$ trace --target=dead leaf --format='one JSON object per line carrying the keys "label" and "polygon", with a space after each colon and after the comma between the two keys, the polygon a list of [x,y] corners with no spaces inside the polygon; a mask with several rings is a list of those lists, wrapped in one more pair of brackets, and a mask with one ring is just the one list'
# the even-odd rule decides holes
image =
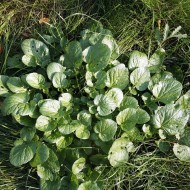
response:
{"label": "dead leaf", "polygon": [[45,23],[45,24],[50,22],[50,19],[46,17],[44,17],[39,20],[39,24],[41,24]]}

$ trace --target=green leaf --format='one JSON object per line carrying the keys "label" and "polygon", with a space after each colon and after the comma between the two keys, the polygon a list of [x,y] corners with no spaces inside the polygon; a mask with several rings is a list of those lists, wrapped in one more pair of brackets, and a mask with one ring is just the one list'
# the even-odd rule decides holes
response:
{"label": "green leaf", "polygon": [[33,142],[23,142],[23,143],[12,148],[10,154],[10,161],[12,165],[16,166],[20,166],[28,162],[33,158],[36,151],[36,144]]}
{"label": "green leaf", "polygon": [[49,63],[50,59],[49,50],[47,46],[42,42],[34,39],[27,39],[22,42],[21,47],[25,55],[34,56],[36,61],[36,64],[39,65],[43,67]]}
{"label": "green leaf", "polygon": [[101,70],[95,73],[95,77],[97,80],[95,83],[95,88],[98,89],[104,89],[106,85],[107,75],[108,74],[104,71]]}
{"label": "green leaf", "polygon": [[11,91],[15,93],[23,93],[27,91],[27,89],[25,88],[23,83],[19,77],[9,77],[9,78],[6,83],[8,87],[10,90]]}
{"label": "green leaf", "polygon": [[120,125],[127,122],[135,124],[137,122],[136,113],[137,109],[133,108],[127,108],[125,109],[118,114],[116,118],[117,124]]}
{"label": "green leaf", "polygon": [[37,165],[37,173],[39,177],[45,180],[49,180],[53,181],[55,179],[56,175],[60,170],[60,166],[59,161],[57,156],[52,149],[49,149],[49,157],[46,162],[42,163],[44,164]]}
{"label": "green leaf", "polygon": [[0,96],[6,97],[9,93],[9,91],[6,85],[6,83],[9,77],[5,75],[0,75]]}
{"label": "green leaf", "polygon": [[114,88],[110,90],[105,94],[107,95],[100,95],[96,96],[96,98],[94,100],[94,104],[98,106],[97,109],[98,113],[102,116],[105,116],[111,114],[116,108],[117,106],[118,108],[123,98],[123,93],[120,89],[116,88]]}
{"label": "green leaf", "polygon": [[100,189],[97,184],[96,182],[88,181],[85,182],[81,184],[80,185],[78,188],[78,190],[100,190]]}
{"label": "green leaf", "polygon": [[152,110],[156,110],[158,106],[156,103],[156,101],[154,97],[152,96],[153,95],[148,92],[145,92],[142,96],[142,100],[143,100],[145,105],[152,111]]}
{"label": "green leaf", "polygon": [[37,129],[41,131],[50,131],[55,129],[56,127],[56,123],[52,120],[51,119],[51,118],[41,115],[37,118],[35,126],[36,128]]}
{"label": "green leaf", "polygon": [[18,115],[13,115],[14,119],[20,124],[28,127],[32,127],[36,125],[35,124],[36,120],[28,116],[21,116],[17,114]]}
{"label": "green leaf", "polygon": [[1,110],[2,108],[2,114],[5,115],[13,114],[17,114],[20,108],[23,104],[23,103],[27,103],[29,99],[29,95],[26,93],[16,93],[18,94],[14,94],[7,96],[8,97],[4,100]]}
{"label": "green leaf", "polygon": [[79,120],[82,124],[87,126],[91,126],[92,120],[91,114],[86,110],[82,110],[84,111],[80,111],[77,115],[77,120]]}
{"label": "green leaf", "polygon": [[176,100],[180,95],[182,90],[182,84],[176,80],[174,79],[169,79],[167,80],[161,81],[153,87],[152,92],[154,96],[155,96],[157,100],[166,104],[172,103],[171,102]]}
{"label": "green leaf", "polygon": [[162,48],[159,49],[150,57],[148,67],[150,72],[153,73],[160,72],[160,71],[162,67],[163,61],[164,63],[165,54],[165,50]]}
{"label": "green leaf", "polygon": [[73,120],[70,124],[66,124],[58,126],[59,131],[63,134],[66,135],[73,133],[76,129],[82,125],[79,121],[75,120]]}
{"label": "green leaf", "polygon": [[137,120],[137,124],[143,124],[149,121],[150,120],[150,116],[149,115],[145,110],[138,108],[136,112],[136,115],[138,119]]}
{"label": "green leaf", "polygon": [[86,160],[85,158],[80,158],[74,162],[72,166],[72,171],[74,175],[77,175],[78,174],[85,168]]}
{"label": "green leaf", "polygon": [[111,54],[111,59],[114,60],[118,58],[119,56],[119,47],[114,39],[111,35],[108,35],[104,36],[104,37],[101,42],[102,43],[108,46],[110,49],[112,53]]}
{"label": "green leaf", "polygon": [[67,107],[70,105],[73,99],[72,95],[69,93],[62,93],[60,97],[59,96],[59,100],[62,106]]}
{"label": "green leaf", "polygon": [[69,83],[70,82],[66,79],[66,75],[63,73],[58,73],[58,72],[54,74],[52,80],[53,86],[56,88],[66,89],[68,87]]}
{"label": "green leaf", "polygon": [[174,143],[173,150],[173,151],[176,157],[182,161],[184,161],[189,162],[190,160],[190,147],[189,147],[185,145],[181,145],[176,143],[175,145]]}
{"label": "green leaf", "polygon": [[88,139],[90,136],[90,132],[87,127],[88,126],[83,125],[79,125],[81,126],[77,127],[76,132],[76,136],[81,139]]}
{"label": "green leaf", "polygon": [[36,89],[42,89],[44,88],[45,80],[44,76],[40,74],[36,73],[29,73],[31,74],[27,74],[26,77],[26,82],[32,87]]}
{"label": "green leaf", "polygon": [[190,148],[190,127],[186,126],[188,127],[185,127],[185,131],[184,132],[181,136],[179,140],[179,144],[189,146]]}
{"label": "green leaf", "polygon": [[131,53],[129,61],[128,66],[130,70],[134,70],[136,68],[143,68],[148,66],[148,59],[147,55],[141,52],[134,50],[136,51],[134,51]]}
{"label": "green leaf", "polygon": [[53,180],[54,181],[44,179],[40,179],[40,190],[54,190],[52,189],[56,190],[59,190],[61,186],[61,181],[58,176],[57,178]]}
{"label": "green leaf", "polygon": [[174,135],[181,134],[184,132],[184,128],[188,121],[189,117],[189,116],[185,111],[178,108],[177,107],[176,109],[174,104],[170,104],[162,107],[159,107],[158,110],[155,111],[155,115],[153,117],[153,123],[156,128],[160,128],[170,135]]}
{"label": "green leaf", "polygon": [[94,128],[94,131],[99,134],[99,138],[103,141],[108,141],[112,140],[117,130],[117,123],[114,121],[110,119],[103,119],[97,123]]}
{"label": "green leaf", "polygon": [[73,41],[71,42],[66,46],[65,50],[66,52],[64,61],[64,65],[68,68],[79,68],[81,66],[82,62],[82,48],[79,42],[77,41]]}
{"label": "green leaf", "polygon": [[138,68],[133,71],[130,76],[130,80],[131,82],[137,90],[142,91],[146,90],[146,89],[148,86],[150,79],[150,73],[148,69],[143,67],[139,68]]}
{"label": "green leaf", "polygon": [[53,63],[48,64],[47,69],[47,74],[49,79],[52,80],[53,79],[53,75],[56,73],[63,73],[64,72],[66,68],[64,67],[60,64],[55,62],[51,62]]}
{"label": "green leaf", "polygon": [[24,66],[22,62],[22,56],[24,55],[20,54],[17,54],[11,57],[8,57],[7,60],[7,65],[5,65],[9,68],[7,69],[13,69],[18,68],[19,69],[23,69]]}
{"label": "green leaf", "polygon": [[138,102],[134,97],[130,96],[124,96],[124,97],[119,107],[120,111],[121,111],[127,108],[137,108],[139,106],[138,103]]}
{"label": "green leaf", "polygon": [[42,164],[49,158],[49,148],[44,144],[40,142],[38,142],[38,143],[35,156],[34,157],[30,162],[30,163],[32,167],[36,167],[37,165]]}
{"label": "green leaf", "polygon": [[116,66],[107,71],[107,75],[106,86],[110,88],[120,88],[122,90],[127,87],[127,86],[129,82],[129,74],[128,70],[125,66],[124,64],[120,64]]}
{"label": "green leaf", "polygon": [[24,55],[23,54],[22,59],[23,64],[29,67],[36,67],[37,65],[35,57],[32,55]]}
{"label": "green leaf", "polygon": [[45,99],[41,105],[40,106],[40,110],[39,108],[40,113],[44,116],[55,118],[55,117],[59,116],[59,112],[61,108],[60,102],[57,100],[50,99],[46,99],[46,101]]}
{"label": "green leaf", "polygon": [[25,141],[31,141],[33,138],[36,132],[36,129],[33,127],[23,127],[20,132],[20,137]]}
{"label": "green leaf", "polygon": [[134,148],[133,144],[126,138],[122,137],[120,138],[115,140],[112,145],[109,151],[108,158],[108,159],[110,163],[113,167],[117,167],[124,164],[124,163],[128,162],[129,156],[129,152]]}
{"label": "green leaf", "polygon": [[83,51],[83,59],[88,65],[88,70],[91,72],[96,72],[100,70],[103,70],[109,63],[111,55],[111,52],[107,45],[99,43],[97,44],[89,47]]}

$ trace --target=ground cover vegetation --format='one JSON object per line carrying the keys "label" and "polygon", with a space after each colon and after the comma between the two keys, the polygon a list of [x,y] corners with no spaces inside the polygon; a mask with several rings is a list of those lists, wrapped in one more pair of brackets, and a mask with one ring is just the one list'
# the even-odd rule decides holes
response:
{"label": "ground cover vegetation", "polygon": [[[185,35],[188,28],[188,1],[167,3],[160,1],[140,1],[130,2],[116,1],[112,2],[102,1],[84,3],[79,1],[29,2],[13,1],[13,4],[7,3],[2,4],[2,14],[7,13],[8,16],[2,18],[1,35],[1,129],[1,168],[2,177],[0,181],[1,187],[5,189],[39,189],[52,189],[52,185],[58,189],[71,188],[87,189],[91,188],[100,189],[189,189],[189,130],[188,126],[189,114],[189,37]],[[31,10],[21,16],[18,7],[22,5],[24,10]],[[16,28],[15,26],[16,19],[24,19]],[[183,25],[183,30],[175,25]],[[20,168],[12,167],[9,162]],[[102,22],[106,29],[101,26]]]}

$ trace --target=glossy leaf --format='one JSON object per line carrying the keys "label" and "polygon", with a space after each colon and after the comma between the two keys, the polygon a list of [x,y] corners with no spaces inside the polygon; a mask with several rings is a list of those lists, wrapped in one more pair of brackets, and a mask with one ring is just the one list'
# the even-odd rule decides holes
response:
{"label": "glossy leaf", "polygon": [[36,73],[31,73],[27,75],[26,76],[26,82],[32,87],[36,89],[43,89],[45,83],[45,79],[43,75]]}

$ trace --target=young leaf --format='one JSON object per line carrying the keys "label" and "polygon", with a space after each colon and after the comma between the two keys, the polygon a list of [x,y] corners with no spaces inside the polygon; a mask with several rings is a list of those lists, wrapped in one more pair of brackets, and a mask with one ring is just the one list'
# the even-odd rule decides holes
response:
{"label": "young leaf", "polygon": [[68,87],[69,83],[70,82],[66,79],[66,75],[64,73],[60,73],[58,72],[54,74],[52,79],[52,83],[55,88],[66,89]]}
{"label": "young leaf", "polygon": [[146,90],[146,89],[148,86],[150,79],[150,73],[148,69],[143,67],[141,67],[136,69],[131,73],[130,78],[130,80],[131,82],[137,90],[142,91]]}
{"label": "young leaf", "polygon": [[12,165],[16,166],[20,166],[28,162],[33,158],[36,151],[36,144],[33,142],[23,142],[23,143],[12,148],[10,154],[10,161]]}
{"label": "young leaf", "polygon": [[114,121],[110,119],[103,119],[97,123],[94,128],[94,131],[99,134],[99,138],[103,141],[108,141],[112,140],[117,130],[117,123]]}
{"label": "young leaf", "polygon": [[87,127],[88,126],[83,125],[79,125],[81,126],[77,127],[76,132],[76,137],[78,137],[80,139],[88,139],[90,136],[90,132]]}

